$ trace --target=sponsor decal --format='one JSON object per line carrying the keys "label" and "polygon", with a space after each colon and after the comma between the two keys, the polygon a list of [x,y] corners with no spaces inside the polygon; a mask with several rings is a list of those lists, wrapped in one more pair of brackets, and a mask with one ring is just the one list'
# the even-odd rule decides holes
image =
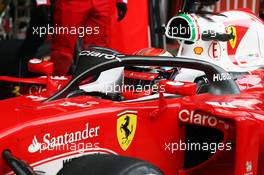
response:
{"label": "sponsor decal", "polygon": [[82,108],[91,107],[93,105],[99,104],[99,102],[89,102],[81,103],[67,102],[62,102],[64,103],[59,104],[59,106],[70,107],[68,106],[73,106]]}
{"label": "sponsor decal", "polygon": [[208,84],[210,82],[208,78],[203,76],[204,77],[202,77],[205,83]]}
{"label": "sponsor decal", "polygon": [[195,113],[195,111],[190,111],[186,109],[184,109],[180,111],[178,115],[180,121],[184,122],[185,123],[200,125],[209,126],[214,127],[220,124],[223,124],[226,130],[227,129],[230,127],[223,121],[218,119],[214,116],[207,115],[203,114]]}
{"label": "sponsor decal", "polygon": [[249,28],[248,26],[250,26],[252,22],[252,20],[250,19],[246,20],[244,20],[244,23],[248,25],[244,26],[242,26],[231,24],[225,24],[226,26],[226,32],[228,33],[232,33],[233,31],[233,36],[235,36],[236,37],[232,39],[228,42],[227,43],[227,49],[228,55],[236,55],[236,53],[237,49],[244,37],[247,32],[248,32]]}
{"label": "sponsor decal", "polygon": [[227,102],[207,102],[205,103],[213,106],[221,107],[230,108],[238,108],[231,103]]}
{"label": "sponsor decal", "polygon": [[213,41],[209,47],[208,54],[210,57],[212,59],[216,61],[219,61],[221,57],[222,53],[222,48],[219,42],[215,41]]}
{"label": "sponsor decal", "polygon": [[203,47],[195,47],[194,49],[194,53],[197,55],[202,55],[203,51],[204,51]]}
{"label": "sponsor decal", "polygon": [[38,85],[33,85],[29,87],[28,93],[31,94],[45,92],[46,90],[47,89],[42,86]]}
{"label": "sponsor decal", "polygon": [[28,150],[31,154],[32,153],[39,151],[41,148],[41,143],[39,143],[35,135],[34,137],[31,145],[29,145]]}
{"label": "sponsor decal", "polygon": [[[16,96],[22,96],[24,94],[30,94],[28,95],[32,94],[44,92],[46,91],[46,88],[42,87],[44,86],[38,85],[30,85],[32,86],[27,87],[29,86],[14,86],[14,88],[11,93],[15,95]],[[39,101],[44,100],[47,98],[43,99],[41,98],[43,97],[38,97],[33,95],[31,96],[27,96],[27,98],[30,98],[34,100],[32,101]]]}
{"label": "sponsor decal", "polygon": [[99,135],[100,126],[90,127],[89,123],[87,123],[86,122],[85,127],[83,130],[79,130],[75,132],[65,132],[64,134],[56,136],[54,136],[50,133],[45,133],[40,142],[35,135],[32,141],[32,142],[28,147],[28,152],[33,153],[40,152],[57,147],[57,146],[61,146],[80,141],[86,140],[91,138],[98,137]]}
{"label": "sponsor decal", "polygon": [[121,59],[118,57],[123,56],[125,55],[118,55],[103,53],[95,51],[84,50],[86,51],[82,51],[79,55],[80,56],[91,56],[100,58],[104,58],[108,60],[116,59],[117,60],[120,62],[121,62]]}
{"label": "sponsor decal", "polygon": [[232,78],[231,74],[227,73],[223,73],[219,74],[214,74],[213,77],[213,81],[215,82],[222,81],[231,80]]}
{"label": "sponsor decal", "polygon": [[14,86],[14,88],[11,93],[15,95],[16,96],[22,96],[22,94],[20,92],[20,86]]}
{"label": "sponsor decal", "polygon": [[117,136],[118,142],[121,148],[125,151],[128,149],[132,142],[136,131],[137,123],[137,111],[126,111],[116,115],[118,116],[117,123],[117,129],[116,127],[117,132]]}
{"label": "sponsor decal", "polygon": [[237,41],[237,30],[235,26],[228,26],[226,30],[228,30],[226,31],[234,37],[229,41],[229,42],[232,49],[234,49],[236,47]]}
{"label": "sponsor decal", "polygon": [[253,175],[253,165],[252,161],[247,161],[245,165],[246,171],[247,172],[243,175]]}
{"label": "sponsor decal", "polygon": [[29,95],[25,97],[32,99],[32,101],[42,101],[48,99],[45,97],[37,96],[33,95]]}
{"label": "sponsor decal", "polygon": [[51,76],[51,79],[54,80],[68,80],[68,78],[64,76]]}

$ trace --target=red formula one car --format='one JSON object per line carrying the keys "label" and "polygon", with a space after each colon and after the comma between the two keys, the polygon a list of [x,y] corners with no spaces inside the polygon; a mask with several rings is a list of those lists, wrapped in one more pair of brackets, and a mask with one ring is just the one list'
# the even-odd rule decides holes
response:
{"label": "red formula one car", "polygon": [[[2,121],[0,128],[0,150],[2,154],[0,170],[0,174],[56,174],[63,174],[128,175],[161,174],[172,175],[176,174],[185,175],[195,174],[200,175],[212,174],[221,175],[263,174],[264,156],[264,119],[263,92],[247,92],[241,91],[234,80],[229,78],[216,81],[214,77],[228,73],[225,70],[209,62],[193,59],[176,57],[140,56],[126,56],[98,50],[85,50],[81,52],[76,72],[65,86],[54,94],[49,91],[27,95],[0,101]],[[158,81],[157,89],[153,89],[152,94],[131,100],[122,99],[123,87],[123,67],[136,66],[157,66],[186,68],[204,72],[207,76],[208,83],[199,83],[166,79]],[[94,76],[101,73],[97,80],[87,83],[87,77]]]}

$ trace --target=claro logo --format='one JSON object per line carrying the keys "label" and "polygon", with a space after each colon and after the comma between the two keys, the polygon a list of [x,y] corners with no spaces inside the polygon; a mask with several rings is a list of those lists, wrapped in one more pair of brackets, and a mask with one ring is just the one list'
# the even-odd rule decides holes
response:
{"label": "claro logo", "polygon": [[89,56],[101,58],[104,58],[108,60],[116,59],[117,60],[120,62],[121,62],[121,59],[118,57],[123,56],[125,55],[116,55],[112,54],[102,53],[96,51],[92,51],[86,50],[84,51],[83,51],[78,55],[81,56]]}
{"label": "claro logo", "polygon": [[195,124],[202,125],[208,125],[212,127],[214,127],[218,125],[219,121],[216,117],[207,115],[203,115],[198,113],[195,113],[195,111],[191,111],[184,109],[179,112],[179,117],[180,121],[184,122],[185,123]]}

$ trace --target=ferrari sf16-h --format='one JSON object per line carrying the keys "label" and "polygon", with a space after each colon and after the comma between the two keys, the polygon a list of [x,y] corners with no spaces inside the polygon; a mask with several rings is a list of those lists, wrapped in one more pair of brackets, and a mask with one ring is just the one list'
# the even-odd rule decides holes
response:
{"label": "ferrari sf16-h", "polygon": [[[0,174],[58,174],[135,175],[145,174],[188,175],[264,175],[264,110],[263,99],[264,95],[263,86],[263,46],[262,37],[263,25],[262,21],[252,14],[244,10],[236,10],[214,15],[209,13],[206,17],[195,14],[180,14],[169,22],[166,33],[169,37],[179,40],[181,44],[177,57],[166,56],[140,55],[125,56],[105,48],[91,48],[81,52],[75,73],[70,77],[52,77],[52,63],[34,59],[29,64],[29,69],[35,72],[47,74],[46,76],[35,79],[13,79],[9,77],[1,77],[2,80],[46,85],[45,91],[39,91],[0,101],[0,105],[2,121],[0,125],[0,150],[2,154],[0,161]],[[182,26],[192,29],[188,35],[178,35],[168,29]],[[148,89],[141,94],[135,89],[126,89],[140,85],[144,90],[144,85],[141,80],[148,81]],[[131,79],[139,80],[133,82],[131,87]],[[246,44],[252,41],[252,45]]]}
{"label": "ferrari sf16-h", "polygon": [[[54,94],[49,94],[49,91],[7,99],[0,102],[3,121],[1,125],[1,143],[0,147],[2,155],[0,170],[2,174],[9,174],[13,171],[18,174],[90,174],[214,174],[263,174],[263,101],[263,92],[244,92],[240,90],[236,82],[232,79],[228,79],[216,81],[214,77],[218,75],[228,74],[224,69],[205,61],[187,58],[150,56],[124,56],[98,49],[93,51],[87,50],[81,52],[77,70],[68,84]],[[121,98],[123,92],[110,91],[111,87],[122,86],[123,66],[157,66],[193,69],[204,72],[209,82],[199,83],[166,79],[160,80],[157,92],[150,95],[129,100]],[[86,78],[101,73],[97,80],[89,83],[84,83]]]}

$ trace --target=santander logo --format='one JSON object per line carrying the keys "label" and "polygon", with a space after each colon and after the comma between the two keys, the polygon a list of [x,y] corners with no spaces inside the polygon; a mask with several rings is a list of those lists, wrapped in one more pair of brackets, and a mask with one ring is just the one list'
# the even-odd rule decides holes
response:
{"label": "santander logo", "polygon": [[38,140],[36,136],[34,136],[32,142],[28,147],[28,152],[32,153],[41,152],[42,152],[46,150],[53,150],[57,148],[63,147],[65,145],[73,143],[84,140],[90,139],[96,137],[100,136],[99,135],[100,126],[90,127],[89,123],[86,123],[84,129],[73,132],[66,132],[63,134],[55,136],[50,133],[48,133],[44,134],[41,141]]}
{"label": "santander logo", "polygon": [[41,148],[41,143],[39,143],[35,135],[34,137],[31,145],[29,145],[28,150],[30,153],[34,153],[40,150]]}

